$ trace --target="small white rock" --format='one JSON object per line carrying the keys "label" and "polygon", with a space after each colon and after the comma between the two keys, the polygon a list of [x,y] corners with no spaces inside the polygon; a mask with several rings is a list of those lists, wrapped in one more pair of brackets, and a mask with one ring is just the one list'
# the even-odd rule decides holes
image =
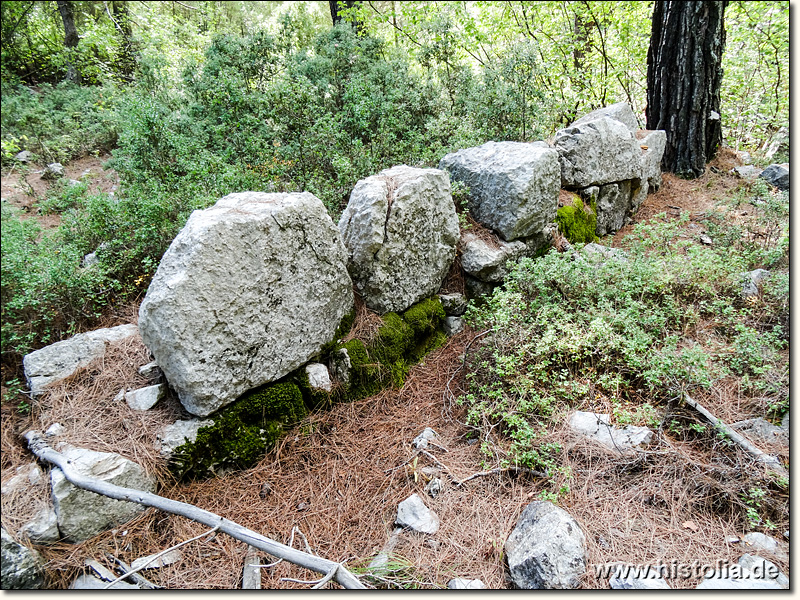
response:
{"label": "small white rock", "polygon": [[156,362],[153,361],[142,366],[138,369],[138,373],[143,376],[149,379],[153,379],[161,374],[160,368]]}
{"label": "small white rock", "polygon": [[486,589],[485,584],[479,579],[474,579],[454,578],[449,581],[447,585],[447,589]]}
{"label": "small white rock", "polygon": [[431,427],[426,427],[421,433],[412,440],[412,445],[417,449],[424,449],[428,447],[428,442],[438,437],[438,434]]}
{"label": "small white rock", "polygon": [[45,437],[55,437],[65,432],[66,428],[62,424],[58,423],[53,423],[45,432]]}
{"label": "small white rock", "polygon": [[328,392],[332,390],[330,376],[327,368],[325,365],[318,363],[311,363],[307,365],[305,370],[309,380],[309,385],[314,389],[322,389]]}
{"label": "small white rock", "polygon": [[422,500],[417,494],[414,494],[398,505],[398,509],[396,523],[399,526],[416,531],[421,533],[434,534],[438,531],[440,522],[438,516],[432,511],[426,507]]}
{"label": "small white rock", "polygon": [[151,555],[135,559],[131,564],[131,569],[134,570],[141,568],[148,569],[160,568],[174,563],[180,560],[182,557],[180,550],[175,549],[168,552],[156,559],[153,557],[157,555]]}
{"label": "small white rock", "polygon": [[126,402],[131,409],[139,411],[143,411],[148,410],[154,406],[160,399],[164,397],[167,387],[163,384],[157,384],[125,393],[125,398]]}

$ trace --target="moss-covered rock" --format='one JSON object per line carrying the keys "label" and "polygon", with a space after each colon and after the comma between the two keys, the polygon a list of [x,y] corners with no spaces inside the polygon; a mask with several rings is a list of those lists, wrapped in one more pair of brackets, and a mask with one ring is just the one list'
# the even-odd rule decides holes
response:
{"label": "moss-covered rock", "polygon": [[348,334],[353,322],[352,316],[344,319],[333,341],[325,346],[319,357],[321,362],[328,362],[329,357],[342,349],[346,350],[351,364],[348,381],[329,392],[311,388],[305,368],[301,367],[278,382],[249,392],[211,417],[215,424],[199,429],[196,440],[178,447],[171,458],[171,469],[180,478],[200,478],[210,476],[223,470],[248,468],[262,457],[282,435],[285,426],[295,423],[305,417],[309,410],[319,410],[341,401],[351,401],[371,396],[388,387],[401,388],[412,365],[422,359],[424,355],[444,344],[447,338],[441,328],[445,313],[438,296],[421,301],[400,314],[390,312],[382,316],[383,323],[372,341],[368,345],[356,338],[343,343],[337,341]]}
{"label": "moss-covered rock", "polygon": [[195,441],[186,443],[176,449],[170,461],[170,468],[176,476],[183,479],[207,477],[226,469],[241,469],[250,467],[262,457],[280,437],[285,425],[296,423],[308,414],[300,389],[293,383],[283,382],[269,385],[249,392],[211,417],[214,421],[213,425],[200,428]]}
{"label": "moss-covered rock", "polygon": [[557,210],[556,221],[560,230],[570,243],[587,243],[599,240],[596,234],[597,221],[596,208],[593,203],[590,207],[585,206],[582,200],[576,195],[572,193],[571,198],[572,204],[563,206]]}

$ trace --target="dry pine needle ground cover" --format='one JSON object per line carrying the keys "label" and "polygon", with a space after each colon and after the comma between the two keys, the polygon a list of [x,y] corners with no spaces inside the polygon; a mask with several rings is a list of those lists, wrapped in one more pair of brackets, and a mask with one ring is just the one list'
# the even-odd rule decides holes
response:
{"label": "dry pine needle ground cover", "polygon": [[[22,431],[61,422],[68,431],[58,439],[99,451],[114,451],[138,462],[161,479],[160,494],[205,508],[287,544],[296,526],[315,553],[360,572],[389,539],[398,502],[417,492],[442,520],[439,532],[431,537],[404,532],[394,550],[396,571],[375,585],[443,588],[452,577],[480,578],[490,589],[508,587],[501,549],[523,508],[543,492],[570,486],[557,502],[578,521],[586,534],[590,562],[582,587],[608,588],[608,580],[597,577],[592,566],[616,562],[639,564],[735,561],[747,550],[724,540],[747,532],[742,497],[755,481],[767,486],[764,470],[739,450],[713,438],[677,439],[662,428],[672,418],[701,421],[680,405],[663,407],[662,426],[648,450],[621,457],[568,431],[566,419],[543,440],[562,444],[561,462],[570,472],[551,481],[508,472],[455,483],[485,468],[487,459],[462,422],[463,411],[451,401],[463,390],[462,356],[479,332],[467,328],[413,369],[403,388],[312,415],[294,429],[255,468],[188,485],[172,482],[155,448],[157,431],[183,414],[177,400],[169,399],[143,414],[112,400],[121,388],[146,384],[135,370],[150,359],[139,338],[109,348],[106,357],[38,400],[27,418],[5,403],[2,408],[2,469],[4,481],[31,459],[20,438]],[[90,557],[111,568],[110,554],[129,563],[204,532],[204,526],[150,508],[136,520],[82,543],[36,546],[48,562],[49,587],[68,587]],[[240,588],[247,546],[222,534],[206,537],[183,547],[180,562],[144,573],[152,582],[170,589]],[[670,205],[694,212],[703,212],[738,183],[725,175],[710,174],[690,183],[666,175],[661,190],[647,199],[636,221],[653,217]],[[698,399],[728,423],[758,415],[759,407],[737,398],[736,382],[724,383]],[[50,501],[45,481],[24,497],[3,495],[2,526],[15,531]],[[261,569],[263,588],[308,588],[283,578],[313,580],[319,576],[289,563]],[[774,495],[763,508],[781,532],[788,528],[788,493]],[[432,447],[414,461],[411,440],[427,426],[437,430],[442,448]],[[426,467],[435,467],[438,460],[443,490],[435,499],[425,494]],[[367,336],[375,327],[375,318],[360,303],[357,324]],[[694,588],[700,579],[670,580],[672,588]],[[624,245],[624,231],[614,237],[614,246]],[[304,549],[301,536],[296,535],[293,546]],[[788,575],[788,562],[774,561]],[[603,405],[578,407],[603,412]],[[260,554],[262,565],[271,558]]]}

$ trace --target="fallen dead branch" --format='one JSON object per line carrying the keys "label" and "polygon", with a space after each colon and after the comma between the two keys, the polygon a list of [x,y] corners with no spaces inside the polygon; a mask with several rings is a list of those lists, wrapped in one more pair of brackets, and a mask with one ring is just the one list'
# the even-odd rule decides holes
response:
{"label": "fallen dead branch", "polygon": [[691,398],[688,394],[684,393],[685,402],[703,416],[710,424],[758,461],[764,464],[778,475],[789,478],[789,474],[776,457],[767,454],[758,448],[741,435],[715,416],[701,404]]}
{"label": "fallen dead branch", "polygon": [[511,466],[512,467],[498,468],[477,472],[461,480],[453,480],[453,484],[457,486],[461,486],[467,482],[478,478],[493,475],[497,475],[508,472],[528,474],[538,478],[547,478],[548,474],[546,473],[530,469],[531,468]]}
{"label": "fallen dead branch", "polygon": [[33,430],[28,432],[24,436],[33,454],[41,460],[59,467],[68,481],[77,487],[118,500],[130,501],[184,517],[217,529],[236,539],[276,557],[316,572],[326,575],[334,571],[334,577],[339,584],[348,589],[366,589],[359,579],[338,563],[291,548],[211,512],[192,505],[162,497],[151,493],[122,487],[85,476],[74,468],[71,461],[48,445],[41,432]]}

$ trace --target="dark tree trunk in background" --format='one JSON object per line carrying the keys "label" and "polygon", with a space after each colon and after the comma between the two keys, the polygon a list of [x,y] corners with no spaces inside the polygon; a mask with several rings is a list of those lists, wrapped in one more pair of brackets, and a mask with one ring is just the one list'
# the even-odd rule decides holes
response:
{"label": "dark tree trunk in background", "polygon": [[[350,9],[356,6],[357,1],[353,0],[329,0],[329,6],[333,24],[335,26],[341,22],[342,22],[342,15],[340,11],[343,8]],[[363,35],[363,23],[357,20],[352,23],[358,35]]]}
{"label": "dark tree trunk in background", "polygon": [[720,89],[723,72],[721,62],[725,42],[724,11],[729,1],[670,1],[655,2],[652,20],[652,34],[647,60],[647,100],[646,117],[648,129],[664,129],[667,134],[667,142],[662,164],[664,170],[689,178],[698,177],[704,173],[706,164],[715,154],[722,140],[720,112]]}
{"label": "dark tree trunk in background", "polygon": [[[63,23],[65,34],[64,44],[67,49],[76,48],[79,42],[79,36],[74,21],[72,6],[71,2],[64,0],[57,0],[57,4]],[[72,62],[69,62],[68,65],[66,79],[75,82],[80,82],[80,75]]]}
{"label": "dark tree trunk in background", "polygon": [[127,80],[132,81],[135,64],[133,52],[131,22],[130,19],[127,0],[112,0],[111,4],[113,16],[120,40],[120,51],[118,61],[118,67],[120,72]]}

